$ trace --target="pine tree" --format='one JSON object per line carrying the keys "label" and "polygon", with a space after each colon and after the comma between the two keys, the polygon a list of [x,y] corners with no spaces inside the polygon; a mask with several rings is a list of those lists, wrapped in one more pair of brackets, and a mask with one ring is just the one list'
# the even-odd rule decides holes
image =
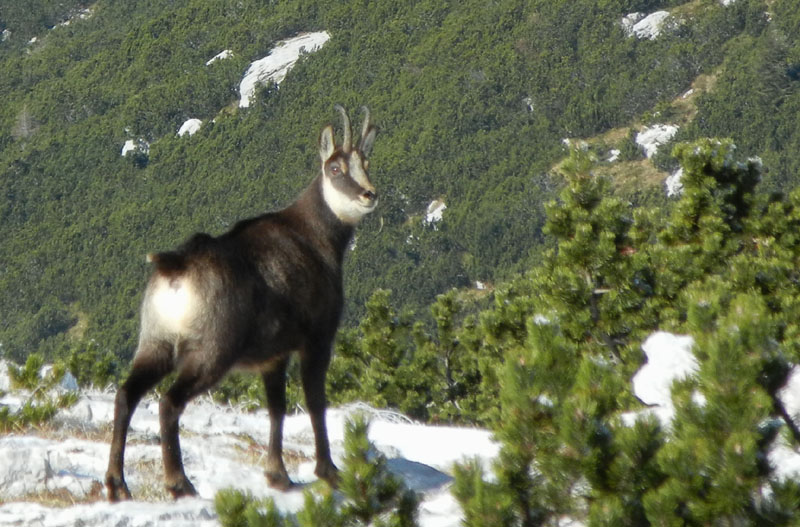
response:
{"label": "pine tree", "polygon": [[368,422],[365,416],[357,415],[345,423],[345,455],[342,468],[340,490],[335,493],[326,488],[319,497],[311,490],[305,491],[303,508],[295,516],[283,515],[276,508],[272,498],[258,499],[249,494],[232,489],[221,490],[215,497],[215,507],[223,527],[416,527],[419,499],[415,493],[406,487],[400,478],[389,471],[386,458],[375,450],[368,439]]}
{"label": "pine tree", "polygon": [[[562,168],[567,182],[559,203],[548,204],[547,232],[556,238],[557,246],[525,280],[531,296],[511,303],[482,318],[495,320],[492,327],[509,329],[501,345],[505,363],[500,385],[501,417],[494,429],[502,447],[490,481],[475,463],[458,468],[454,492],[464,508],[467,525],[556,525],[566,517],[596,525],[793,525],[800,496],[800,484],[774,481],[766,459],[770,445],[780,431],[796,445],[800,436],[777,396],[792,363],[798,363],[798,276],[795,263],[800,255],[798,194],[765,196],[755,192],[761,169],[757,161],[736,162],[730,141],[703,140],[674,150],[684,169],[684,193],[666,217],[658,210],[628,211],[590,171],[591,161],[578,151]],[[639,346],[649,332],[665,328],[694,335],[700,369],[696,377],[676,384],[673,393],[676,416],[667,428],[646,412],[633,421],[620,417],[638,406],[629,392],[630,376],[640,363]]]}
{"label": "pine tree", "polygon": [[[625,203],[607,195],[607,182],[590,173],[591,161],[585,152],[575,151],[561,169],[567,182],[559,203],[548,203],[546,231],[557,239],[557,246],[527,278],[531,295],[523,304],[524,332],[516,322],[516,340],[505,339],[505,364],[500,383],[501,416],[495,431],[503,446],[494,469],[496,482],[483,481],[481,468],[473,465],[458,470],[454,492],[464,507],[467,525],[522,525],[526,527],[555,524],[563,516],[601,518],[618,525],[639,525],[644,515],[641,500],[642,489],[660,477],[650,466],[660,441],[655,423],[639,423],[640,434],[614,433],[614,416],[631,401],[627,393],[625,372],[639,363],[630,340],[637,330],[651,320],[643,309],[649,290],[636,281],[639,265],[629,232],[634,221]],[[632,465],[639,471],[635,476],[627,472]]]}

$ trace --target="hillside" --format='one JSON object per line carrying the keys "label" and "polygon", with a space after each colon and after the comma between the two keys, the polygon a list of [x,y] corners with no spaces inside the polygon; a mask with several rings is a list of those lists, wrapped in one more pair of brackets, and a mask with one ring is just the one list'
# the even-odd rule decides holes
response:
{"label": "hillside", "polygon": [[[798,172],[799,18],[792,1],[642,0],[591,1],[403,2],[342,3],[322,0],[304,3],[243,1],[236,4],[212,0],[133,2],[0,2],[0,214],[5,236],[0,249],[0,342],[4,354],[19,361],[34,350],[57,356],[95,341],[124,360],[132,354],[137,330],[137,307],[147,271],[144,254],[173,247],[196,231],[219,234],[239,219],[288,204],[315,174],[315,137],[324,122],[334,121],[333,102],[353,108],[368,103],[381,130],[373,155],[373,178],[382,196],[381,208],[361,226],[347,263],[348,325],[355,325],[374,289],[391,287],[395,306],[416,310],[423,319],[434,297],[450,288],[500,282],[539,262],[543,245],[544,204],[562,184],[549,170],[565,155],[564,139],[594,138],[619,128],[618,138],[596,147],[597,152],[628,151],[617,189],[635,203],[661,203],[665,198],[659,180],[677,168],[666,145],[646,164],[635,146],[626,150],[627,131],[658,124],[680,125],[672,142],[704,136],[733,137],[743,154],[761,157],[769,170],[764,179],[773,188],[791,187]],[[249,107],[241,107],[240,86],[251,63],[268,56],[280,41],[323,31],[331,37],[316,51],[307,50],[279,84],[259,87]],[[714,78],[713,87],[692,100],[691,112],[677,118],[674,103],[704,76]],[[446,205],[440,222],[425,222],[426,210],[435,200]],[[203,122],[193,134],[178,132],[192,118]],[[126,144],[136,148],[125,156],[120,155]]]}

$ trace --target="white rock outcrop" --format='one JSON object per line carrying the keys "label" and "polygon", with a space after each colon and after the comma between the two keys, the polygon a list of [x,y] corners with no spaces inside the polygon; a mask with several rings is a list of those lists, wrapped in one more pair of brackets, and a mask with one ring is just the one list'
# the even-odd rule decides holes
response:
{"label": "white rock outcrop", "polygon": [[149,154],[149,148],[150,146],[148,142],[142,139],[132,140],[134,139],[130,139],[125,142],[121,151],[121,156],[125,156],[130,153],[135,153],[140,152],[146,155]]}
{"label": "white rock outcrop", "polygon": [[330,34],[326,31],[304,33],[292,38],[278,42],[267,56],[251,63],[240,84],[240,100],[239,107],[248,107],[258,85],[264,84],[271,81],[280,84],[284,79],[289,70],[295,65],[301,54],[314,52],[322,47],[330,38]]}
{"label": "white rock outcrop", "polygon": [[679,129],[678,126],[667,124],[658,124],[644,129],[636,135],[635,142],[643,148],[648,159],[652,157],[657,152],[659,147],[672,139]]}
{"label": "white rock outcrop", "polygon": [[184,122],[178,131],[178,136],[183,136],[188,134],[189,136],[193,135],[200,129],[202,125],[202,121],[200,119],[192,118]]}
{"label": "white rock outcrop", "polygon": [[424,223],[430,225],[434,225],[442,220],[444,211],[447,207],[444,201],[438,199],[431,202],[428,206],[426,210],[426,214],[425,218]]}
{"label": "white rock outcrop", "polygon": [[645,16],[641,13],[632,13],[624,17],[620,22],[627,35],[633,37],[652,40],[656,38],[661,34],[670,15],[668,11],[657,11]]}
{"label": "white rock outcrop", "polygon": [[210,59],[205,63],[207,66],[219,60],[223,60],[229,58],[233,56],[232,50],[226,49],[221,52]]}

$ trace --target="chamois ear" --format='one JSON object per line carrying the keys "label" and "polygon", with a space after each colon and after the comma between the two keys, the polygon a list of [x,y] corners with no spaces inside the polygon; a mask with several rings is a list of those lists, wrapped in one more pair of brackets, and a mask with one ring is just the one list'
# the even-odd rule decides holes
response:
{"label": "chamois ear", "polygon": [[371,125],[366,133],[366,134],[362,139],[359,148],[367,159],[370,155],[377,132],[377,128]]}
{"label": "chamois ear", "polygon": [[319,153],[323,163],[327,161],[333,154],[336,148],[335,144],[334,131],[332,125],[327,125],[321,132],[319,140]]}

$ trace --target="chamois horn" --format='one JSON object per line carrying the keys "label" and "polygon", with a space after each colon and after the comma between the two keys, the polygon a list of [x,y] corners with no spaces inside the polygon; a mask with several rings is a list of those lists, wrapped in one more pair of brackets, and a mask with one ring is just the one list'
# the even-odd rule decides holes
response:
{"label": "chamois horn", "polygon": [[370,112],[368,106],[361,106],[361,110],[364,114],[364,119],[362,127],[361,140],[360,140],[362,144],[367,135],[369,131],[371,125],[370,120]]}
{"label": "chamois horn", "polygon": [[343,121],[344,132],[344,138],[342,148],[345,153],[349,153],[352,148],[352,138],[351,123],[346,111],[344,107],[339,104],[335,104],[334,108],[341,113]]}

